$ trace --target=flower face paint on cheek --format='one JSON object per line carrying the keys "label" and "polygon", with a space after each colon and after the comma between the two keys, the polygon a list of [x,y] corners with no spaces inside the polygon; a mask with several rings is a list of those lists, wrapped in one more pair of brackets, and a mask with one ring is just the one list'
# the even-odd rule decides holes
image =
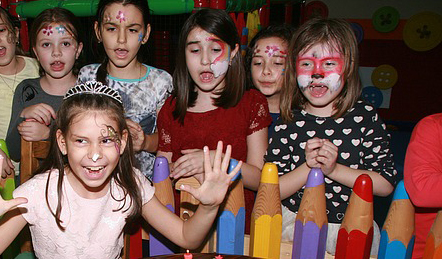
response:
{"label": "flower face paint on cheek", "polygon": [[229,45],[224,42],[219,40],[220,39],[209,37],[211,38],[205,39],[208,41],[212,41],[219,45],[221,49],[221,51],[220,55],[213,60],[210,65],[210,67],[214,74],[214,77],[217,78],[222,75],[226,73],[229,67],[231,50]]}

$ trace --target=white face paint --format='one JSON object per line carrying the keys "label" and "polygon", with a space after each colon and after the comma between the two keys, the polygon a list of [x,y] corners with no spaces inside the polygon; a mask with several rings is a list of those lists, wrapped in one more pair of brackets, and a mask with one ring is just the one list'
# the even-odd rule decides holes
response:
{"label": "white face paint", "polygon": [[223,60],[225,61],[220,61],[212,63],[211,63],[210,67],[214,74],[214,77],[217,78],[222,75],[226,73],[228,69],[230,60]]}
{"label": "white face paint", "polygon": [[92,158],[92,161],[95,162],[98,160],[99,156],[99,154],[95,153]]}

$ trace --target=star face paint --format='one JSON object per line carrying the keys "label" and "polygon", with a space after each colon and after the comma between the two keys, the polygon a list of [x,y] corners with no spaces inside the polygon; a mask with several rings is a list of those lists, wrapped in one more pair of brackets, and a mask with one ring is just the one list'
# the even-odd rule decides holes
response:
{"label": "star face paint", "polygon": [[212,41],[216,43],[220,46],[221,50],[221,52],[219,56],[214,59],[211,63],[210,67],[214,74],[214,77],[217,78],[222,75],[226,73],[228,69],[230,61],[230,55],[231,53],[230,46],[216,37],[210,37],[205,40],[210,41]]}

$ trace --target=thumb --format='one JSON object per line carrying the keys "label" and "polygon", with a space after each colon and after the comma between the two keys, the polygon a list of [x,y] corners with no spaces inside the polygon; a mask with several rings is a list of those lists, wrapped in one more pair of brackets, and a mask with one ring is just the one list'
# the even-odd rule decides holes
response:
{"label": "thumb", "polygon": [[184,149],[186,150],[181,150],[181,153],[184,154],[188,154],[199,151],[201,149]]}
{"label": "thumb", "polygon": [[180,188],[181,191],[185,191],[189,193],[197,199],[199,200],[198,197],[198,193],[197,189],[194,188],[189,185],[181,185]]}

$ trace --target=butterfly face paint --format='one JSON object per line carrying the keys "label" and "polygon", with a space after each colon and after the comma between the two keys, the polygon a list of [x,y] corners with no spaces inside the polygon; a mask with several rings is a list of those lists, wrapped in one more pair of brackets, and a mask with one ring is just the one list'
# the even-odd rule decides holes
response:
{"label": "butterfly face paint", "polygon": [[210,67],[214,74],[214,77],[217,78],[222,75],[226,73],[229,67],[230,59],[230,55],[231,51],[230,46],[226,43],[215,37],[210,37],[205,40],[209,41],[213,42],[220,47],[220,54],[212,61],[211,62]]}
{"label": "butterfly face paint", "polygon": [[126,21],[126,17],[124,13],[125,12],[119,11],[116,17],[116,19],[120,21],[121,24],[123,21]]}

